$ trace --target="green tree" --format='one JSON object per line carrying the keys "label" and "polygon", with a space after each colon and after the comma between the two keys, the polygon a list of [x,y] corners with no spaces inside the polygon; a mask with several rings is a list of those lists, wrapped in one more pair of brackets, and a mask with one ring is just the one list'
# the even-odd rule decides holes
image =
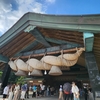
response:
{"label": "green tree", "polygon": [[15,75],[14,72],[11,72],[9,78],[8,82],[12,83],[16,83],[18,78],[19,77]]}
{"label": "green tree", "polygon": [[13,73],[15,72],[11,72],[8,82],[12,83],[16,83],[23,84],[26,82],[24,81],[25,77],[23,76],[17,76]]}
{"label": "green tree", "polygon": [[24,76],[20,76],[17,80],[17,83],[22,84],[24,84],[26,82],[24,81],[25,77]]}
{"label": "green tree", "polygon": [[1,70],[0,73],[0,79],[2,76],[3,72]]}

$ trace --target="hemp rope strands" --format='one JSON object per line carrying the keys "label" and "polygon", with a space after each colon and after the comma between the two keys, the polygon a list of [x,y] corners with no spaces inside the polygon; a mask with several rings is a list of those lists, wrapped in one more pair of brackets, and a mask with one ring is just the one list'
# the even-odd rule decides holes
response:
{"label": "hemp rope strands", "polygon": [[28,62],[29,66],[30,66],[35,69],[41,70],[45,70],[44,69],[42,62],[34,58],[32,58],[28,60]]}
{"label": "hemp rope strands", "polygon": [[19,69],[18,70],[15,74],[17,76],[27,76],[27,74],[23,71]]}
{"label": "hemp rope strands", "polygon": [[27,65],[23,60],[19,59],[18,58],[15,62],[18,69],[19,69],[23,71],[28,71]]}
{"label": "hemp rope strands", "polygon": [[33,70],[30,74],[30,75],[35,76],[43,76],[42,72],[40,70],[34,69]]}
{"label": "hemp rope strands", "polygon": [[11,69],[15,71],[17,71],[17,67],[15,63],[13,62],[15,61],[9,61],[8,63]]}
{"label": "hemp rope strands", "polygon": [[49,75],[55,75],[53,76],[62,75],[62,72],[59,67],[55,66],[52,66],[51,70],[49,71]]}

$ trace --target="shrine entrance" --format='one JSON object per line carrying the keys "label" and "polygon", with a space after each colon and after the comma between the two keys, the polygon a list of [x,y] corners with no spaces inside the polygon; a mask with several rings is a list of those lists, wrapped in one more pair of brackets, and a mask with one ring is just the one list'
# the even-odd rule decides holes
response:
{"label": "shrine entrance", "polygon": [[100,67],[100,44],[99,46],[100,40],[100,29],[99,27],[100,21],[99,19],[100,15],[96,16],[97,15],[73,16],[60,16],[50,15],[31,13],[27,13],[3,35],[0,38],[0,68],[3,72],[2,79],[2,87],[6,87],[9,77],[11,71],[12,71],[16,74],[14,75],[22,76],[26,76],[27,79],[30,75],[33,79],[39,77],[44,79],[43,83],[48,84],[57,84],[57,86],[67,81],[71,82],[73,81],[77,82],[80,86],[81,87],[85,84],[87,84],[92,87],[96,100],[100,97],[100,77],[99,73]]}

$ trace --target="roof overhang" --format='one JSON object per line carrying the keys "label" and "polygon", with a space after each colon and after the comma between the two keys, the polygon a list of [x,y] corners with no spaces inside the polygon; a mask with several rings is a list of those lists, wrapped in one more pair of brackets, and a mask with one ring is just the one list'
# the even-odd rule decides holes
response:
{"label": "roof overhang", "polygon": [[100,15],[80,15],[76,16],[60,15],[51,15],[41,14],[33,13],[29,12],[22,16],[23,17],[9,29],[5,34],[0,37],[0,48],[10,40],[15,37],[18,33],[22,32],[23,30],[26,31],[26,29],[30,29],[32,30],[37,26],[41,27],[55,29],[68,30],[75,31],[73,30],[84,32],[91,32],[95,33],[100,32]]}

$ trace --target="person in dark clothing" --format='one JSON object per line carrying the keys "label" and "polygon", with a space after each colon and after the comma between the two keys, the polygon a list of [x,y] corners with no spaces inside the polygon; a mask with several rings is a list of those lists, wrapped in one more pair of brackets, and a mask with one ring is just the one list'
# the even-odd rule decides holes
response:
{"label": "person in dark clothing", "polygon": [[90,100],[94,100],[94,98],[93,93],[91,89],[89,89],[88,92],[88,99]]}
{"label": "person in dark clothing", "polygon": [[27,84],[27,88],[25,96],[25,98],[29,98],[29,84]]}
{"label": "person in dark clothing", "polygon": [[71,90],[70,93],[70,99],[73,100],[73,94]]}
{"label": "person in dark clothing", "polygon": [[37,95],[37,86],[35,85],[32,87],[33,91],[32,98],[35,97],[37,97],[36,93]]}
{"label": "person in dark clothing", "polygon": [[64,91],[64,100],[69,100],[70,96],[70,92],[68,92]]}
{"label": "person in dark clothing", "polygon": [[88,95],[88,91],[86,86],[84,89],[84,94],[85,100],[87,100]]}
{"label": "person in dark clothing", "polygon": [[70,83],[65,83],[63,86],[64,96],[64,100],[69,100],[70,97],[71,85]]}

